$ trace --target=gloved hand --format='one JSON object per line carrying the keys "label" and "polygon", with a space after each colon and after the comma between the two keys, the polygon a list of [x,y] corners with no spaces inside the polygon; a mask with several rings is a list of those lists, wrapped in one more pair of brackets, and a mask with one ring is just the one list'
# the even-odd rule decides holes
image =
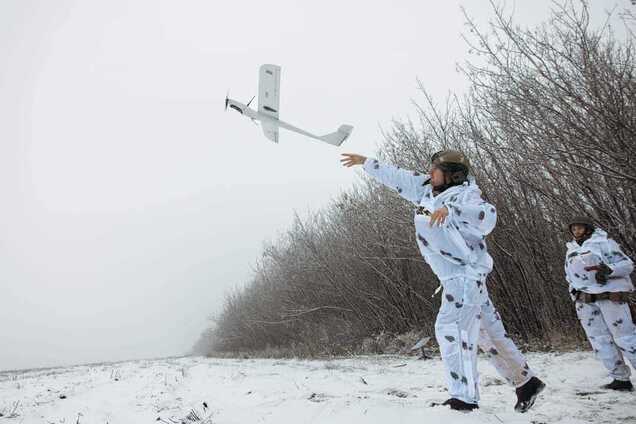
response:
{"label": "gloved hand", "polygon": [[584,268],[587,271],[596,271],[595,277],[597,284],[603,285],[608,282],[609,278],[613,271],[609,266],[604,263],[599,264],[601,265],[592,266]]}

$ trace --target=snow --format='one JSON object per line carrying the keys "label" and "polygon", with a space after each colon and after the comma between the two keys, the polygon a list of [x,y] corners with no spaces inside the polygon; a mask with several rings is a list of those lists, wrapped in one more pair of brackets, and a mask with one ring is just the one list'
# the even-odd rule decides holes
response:
{"label": "snow", "polygon": [[[523,414],[514,413],[514,390],[497,378],[495,371],[484,358],[480,358],[482,397],[479,410],[472,413],[455,412],[443,407],[430,407],[430,402],[446,400],[442,364],[439,358],[421,361],[411,357],[385,356],[369,356],[332,360],[223,359],[191,357],[136,361],[40,370],[0,372],[0,422],[33,423],[180,423],[274,423],[278,424],[321,423],[339,424],[364,423],[440,423],[449,424],[472,423],[636,423],[636,410],[632,407],[636,394],[600,390],[599,385],[608,381],[605,370],[589,351],[568,353],[537,353],[528,355],[529,363],[548,386],[530,412]],[[7,418],[13,410],[15,417]]]}

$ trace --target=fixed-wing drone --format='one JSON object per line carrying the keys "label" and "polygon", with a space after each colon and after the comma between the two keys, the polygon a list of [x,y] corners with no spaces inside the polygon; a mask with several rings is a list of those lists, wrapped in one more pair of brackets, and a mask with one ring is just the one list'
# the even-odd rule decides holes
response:
{"label": "fixed-wing drone", "polygon": [[349,136],[354,128],[350,125],[341,125],[336,132],[322,136],[315,135],[291,125],[283,121],[279,120],[280,84],[280,66],[269,64],[260,66],[259,77],[258,106],[258,110],[254,110],[248,107],[254,98],[245,105],[228,97],[225,100],[225,110],[229,107],[250,118],[255,121],[259,120],[265,136],[272,141],[278,143],[279,137],[279,128],[283,128],[339,147]]}

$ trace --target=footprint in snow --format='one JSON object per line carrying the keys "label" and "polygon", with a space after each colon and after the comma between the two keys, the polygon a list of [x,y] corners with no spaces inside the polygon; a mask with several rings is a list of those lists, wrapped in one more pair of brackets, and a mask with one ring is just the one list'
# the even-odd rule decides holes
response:
{"label": "footprint in snow", "polygon": [[416,397],[416,396],[404,391],[396,389],[392,389],[387,392],[387,395],[391,396],[395,396],[401,398]]}

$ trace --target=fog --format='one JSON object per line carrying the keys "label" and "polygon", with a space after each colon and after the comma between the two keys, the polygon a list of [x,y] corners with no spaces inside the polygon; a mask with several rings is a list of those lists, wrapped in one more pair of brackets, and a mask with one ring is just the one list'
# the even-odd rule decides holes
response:
{"label": "fog", "polygon": [[[390,121],[414,115],[412,100],[421,100],[415,84],[418,77],[440,102],[449,91],[464,91],[466,83],[455,67],[470,56],[461,35],[465,28],[461,5],[484,26],[492,12],[488,1],[395,2],[195,1],[3,0],[0,4],[0,275],[0,370],[185,354],[222,305],[225,292],[246,283],[265,241],[273,240],[291,224],[294,215],[321,208],[360,177],[339,164],[339,153],[352,151],[372,155]],[[223,112],[223,102],[228,89],[232,98],[245,102],[257,93],[258,68],[263,62],[282,65],[280,118],[315,133],[329,133],[345,122],[356,129],[340,149],[282,130],[279,144],[270,143],[256,126],[233,111]],[[519,22],[531,25],[546,18],[552,2],[545,0],[513,5]],[[624,2],[595,1],[593,13],[601,18],[603,10]]]}

